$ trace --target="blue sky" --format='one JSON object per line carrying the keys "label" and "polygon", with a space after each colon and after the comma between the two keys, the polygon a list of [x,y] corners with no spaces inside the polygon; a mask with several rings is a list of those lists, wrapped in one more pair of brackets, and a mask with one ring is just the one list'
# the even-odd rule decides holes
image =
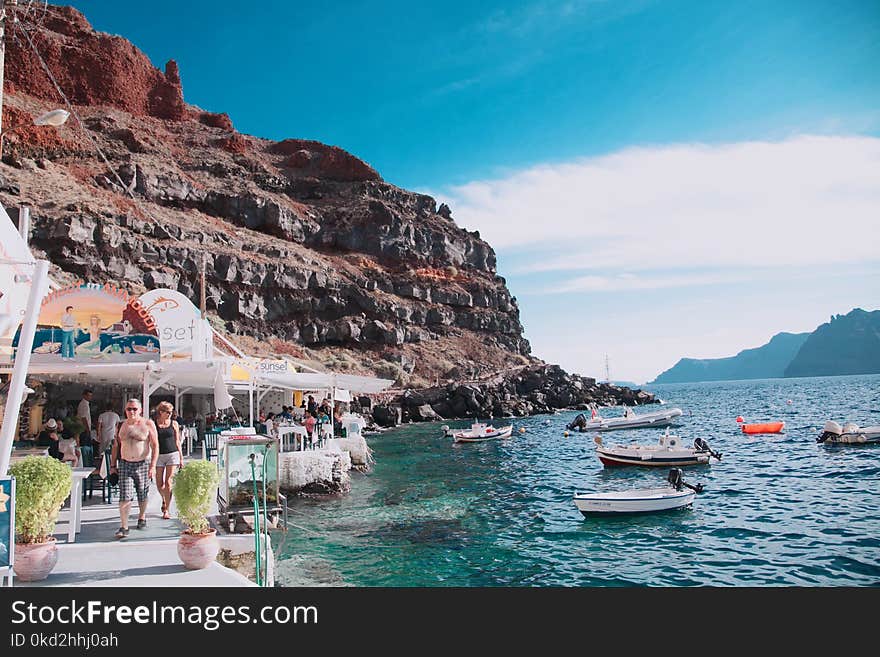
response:
{"label": "blue sky", "polygon": [[520,302],[523,322],[536,355],[588,376],[601,374],[608,353],[614,378],[647,381],[681,357],[721,357],[761,343],[780,330],[809,331],[833,313],[880,308],[880,258],[873,253],[880,213],[880,2],[649,1],[441,2],[237,3],[213,1],[131,3],[73,0],[97,29],[126,36],[161,67],[168,58],[179,61],[186,102],[229,113],[239,131],[273,139],[301,137],[338,145],[369,162],[392,184],[430,193],[450,203],[459,226],[480,230],[499,253],[499,270]]}

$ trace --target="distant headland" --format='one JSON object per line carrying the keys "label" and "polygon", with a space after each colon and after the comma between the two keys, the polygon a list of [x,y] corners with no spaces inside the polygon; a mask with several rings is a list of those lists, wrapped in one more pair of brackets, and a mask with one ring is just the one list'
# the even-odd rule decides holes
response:
{"label": "distant headland", "polygon": [[811,333],[778,333],[762,346],[741,351],[733,357],[713,359],[682,358],[671,368],[657,376],[652,384],[767,378],[823,376],[880,373],[880,311],[867,311],[856,307],[847,314],[831,316],[830,321],[819,326]]}

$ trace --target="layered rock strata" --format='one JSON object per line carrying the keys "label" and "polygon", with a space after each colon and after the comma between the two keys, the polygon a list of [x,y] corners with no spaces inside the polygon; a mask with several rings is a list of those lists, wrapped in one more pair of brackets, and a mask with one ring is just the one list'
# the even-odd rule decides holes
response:
{"label": "layered rock strata", "polygon": [[[495,252],[477,233],[456,225],[449,207],[385,181],[369,164],[337,147],[304,139],[266,140],[237,132],[227,114],[209,112],[184,102],[181,70],[170,60],[160,72],[136,47],[121,37],[96,32],[76,9],[50,6],[36,23],[32,12],[20,13],[7,49],[4,124],[18,127],[6,136],[0,168],[0,201],[8,208],[31,204],[33,250],[51,260],[55,279],[115,283],[136,292],[159,287],[174,288],[198,303],[200,273],[205,269],[207,311],[213,325],[252,352],[265,356],[288,355],[337,371],[377,375],[395,380],[399,387],[425,387],[440,382],[468,380],[537,363],[523,334],[517,302],[496,270]],[[21,31],[26,31],[72,105],[75,115],[61,128],[32,126],[32,118],[59,105],[59,94]],[[551,408],[539,399],[525,399],[517,410]],[[620,403],[624,396],[605,395]]]}

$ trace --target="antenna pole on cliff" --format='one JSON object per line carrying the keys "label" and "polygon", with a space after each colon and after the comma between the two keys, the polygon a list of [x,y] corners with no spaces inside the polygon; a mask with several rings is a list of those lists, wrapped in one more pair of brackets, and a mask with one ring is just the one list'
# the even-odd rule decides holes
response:
{"label": "antenna pole on cliff", "polygon": [[206,267],[207,255],[203,251],[202,256],[200,278],[200,305],[201,319],[204,320],[206,316]]}

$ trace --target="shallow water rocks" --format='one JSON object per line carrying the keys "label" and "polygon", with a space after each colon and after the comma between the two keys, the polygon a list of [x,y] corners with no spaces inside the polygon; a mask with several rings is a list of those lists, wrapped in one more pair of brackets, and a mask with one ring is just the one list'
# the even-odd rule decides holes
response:
{"label": "shallow water rocks", "polygon": [[486,382],[444,386],[418,390],[407,390],[387,405],[373,409],[373,419],[381,426],[395,426],[394,422],[415,422],[448,419],[523,416],[552,412],[558,409],[586,409],[590,404],[607,405],[636,405],[658,403],[653,394],[644,391],[604,384],[597,385],[594,379],[567,374],[556,365],[534,365],[511,372]]}
{"label": "shallow water rocks", "polygon": [[353,464],[349,452],[336,449],[320,449],[295,452],[287,452],[279,455],[279,484],[282,491],[291,495],[310,496],[324,496],[344,494],[350,490],[350,471]]}

